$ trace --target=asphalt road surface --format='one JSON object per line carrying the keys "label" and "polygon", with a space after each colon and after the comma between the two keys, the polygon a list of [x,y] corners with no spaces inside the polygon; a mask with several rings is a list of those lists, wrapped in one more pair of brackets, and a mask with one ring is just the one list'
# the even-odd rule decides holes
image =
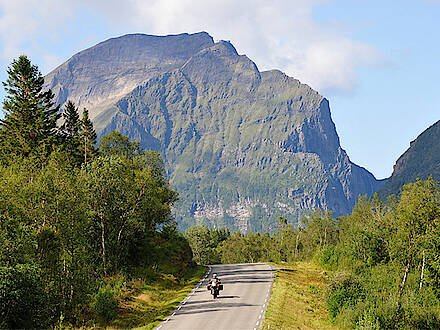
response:
{"label": "asphalt road surface", "polygon": [[[262,325],[273,282],[273,270],[268,264],[231,264],[229,265],[211,265],[209,273],[182,302],[165,321],[160,324],[156,329],[160,330],[171,329],[180,329],[191,330],[201,329],[205,330],[224,329],[232,330],[237,329],[259,329]],[[208,282],[213,273],[217,273],[224,287],[217,299],[213,299],[213,297],[207,289]]]}

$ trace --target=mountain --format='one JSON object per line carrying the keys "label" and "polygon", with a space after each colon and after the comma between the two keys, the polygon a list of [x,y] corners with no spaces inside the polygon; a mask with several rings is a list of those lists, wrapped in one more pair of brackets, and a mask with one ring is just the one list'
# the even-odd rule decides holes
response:
{"label": "mountain", "polygon": [[116,101],[145,81],[161,73],[171,71],[180,67],[195,53],[214,44],[212,37],[203,32],[190,35],[184,34],[163,37],[140,34],[133,34],[107,40],[95,46],[80,52],[50,73],[45,77],[46,87],[51,88],[55,94],[57,103],[63,104],[69,99],[79,106],[88,108],[92,119],[109,105]]}
{"label": "mountain", "polygon": [[352,163],[340,145],[327,100],[309,87],[277,70],[260,72],[255,64],[244,55],[239,55],[231,43],[223,41],[215,43],[207,33],[202,33],[160,37],[136,34],[108,40],[78,54],[46,76],[47,86],[54,89],[60,103],[70,99],[90,108],[99,136],[104,135],[115,129],[140,142],[144,147],[160,151],[163,156],[171,185],[180,193],[180,201],[174,210],[181,229],[197,223],[226,227],[244,232],[273,230],[278,216],[284,216],[293,223],[315,208],[331,209],[337,216],[349,213],[360,194],[371,194],[378,189],[378,182],[370,172]]}
{"label": "mountain", "polygon": [[411,182],[415,182],[419,178],[425,180],[431,176],[438,182],[440,182],[440,121],[438,121],[423,132],[413,141],[410,143],[410,147],[399,158],[394,166],[393,172],[384,185],[378,192],[381,197],[385,197],[394,194],[398,194],[402,186]]}

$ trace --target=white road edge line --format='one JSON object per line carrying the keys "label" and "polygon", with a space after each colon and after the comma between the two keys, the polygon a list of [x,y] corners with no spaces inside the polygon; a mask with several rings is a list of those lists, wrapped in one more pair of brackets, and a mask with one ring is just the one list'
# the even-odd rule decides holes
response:
{"label": "white road edge line", "polygon": [[[177,309],[178,310],[180,310],[181,309],[183,305],[185,305],[187,301],[191,298],[191,296],[195,294],[196,290],[198,289],[200,285],[208,276],[211,272],[212,268],[211,266],[208,266],[208,270],[204,277],[202,278],[204,279],[199,282],[200,283],[194,290],[182,301]],[[163,324],[167,323],[169,321],[170,317],[170,316],[162,322],[163,323],[156,328],[154,329],[158,330],[162,328]],[[171,315],[172,316],[176,315],[176,311],[174,311]]]}

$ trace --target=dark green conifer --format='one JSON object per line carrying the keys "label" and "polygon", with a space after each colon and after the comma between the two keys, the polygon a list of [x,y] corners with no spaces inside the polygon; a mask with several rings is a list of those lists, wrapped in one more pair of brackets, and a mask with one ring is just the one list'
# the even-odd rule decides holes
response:
{"label": "dark green conifer", "polygon": [[18,60],[13,60],[7,71],[8,75],[8,79],[3,84],[7,93],[3,106],[5,114],[5,118],[0,121],[0,154],[7,160],[14,156],[44,158],[51,152],[54,144],[56,144],[57,132],[57,121],[60,117],[59,113],[59,106],[54,106],[54,96],[51,90],[43,91],[44,79],[36,65],[32,65],[30,61],[26,56],[22,55]]}
{"label": "dark green conifer", "polygon": [[81,122],[82,128],[81,127],[82,151],[84,159],[84,163],[86,163],[94,157],[97,153],[95,146],[97,137],[96,133],[93,127],[93,124],[88,115],[88,109],[84,108]]}
{"label": "dark green conifer", "polygon": [[78,165],[82,163],[83,159],[83,156],[81,148],[82,144],[81,136],[82,122],[79,116],[78,109],[73,102],[69,100],[64,108],[63,114],[64,122],[61,127],[61,135],[63,148],[74,160]]}

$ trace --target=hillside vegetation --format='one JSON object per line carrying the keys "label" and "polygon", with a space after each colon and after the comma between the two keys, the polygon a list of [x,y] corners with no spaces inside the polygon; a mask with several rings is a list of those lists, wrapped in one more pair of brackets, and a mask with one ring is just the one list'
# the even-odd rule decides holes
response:
{"label": "hillside vegetation", "polygon": [[[438,329],[440,324],[440,190],[433,178],[405,185],[400,196],[383,202],[376,195],[373,199],[360,198],[352,214],[346,217],[333,218],[329,212],[316,211],[303,219],[299,228],[294,230],[283,217],[279,218],[277,232],[272,235],[253,233],[247,235],[203,227],[189,228],[186,234],[197,261],[206,262],[242,263],[247,262],[278,262],[293,263],[299,260],[312,260],[331,271],[325,290],[325,297],[330,320],[343,329],[359,328],[378,329],[388,328],[423,329]],[[306,285],[314,285],[314,280],[307,276],[293,264],[292,268],[284,265],[278,273],[281,279],[274,285],[274,306],[282,305],[280,296],[289,299],[296,293],[312,294]],[[280,325],[302,323],[313,328],[311,321],[305,321],[309,317],[324,320],[322,306],[297,315],[291,310],[285,310],[286,315],[275,313],[276,308],[269,305],[268,319]],[[309,302],[319,305],[319,298],[315,295]],[[301,299],[297,297],[296,303],[300,309]]]}
{"label": "hillside vegetation", "polygon": [[[60,120],[59,107],[54,105],[52,92],[42,90],[43,79],[37,67],[32,65],[25,55],[14,61],[8,69],[8,77],[5,86],[8,94],[4,103],[5,117],[0,124],[0,328],[48,328],[59,325],[82,326],[103,325],[115,318],[126,288],[134,286],[137,280],[148,285],[154,277],[163,276],[172,277],[175,289],[192,268],[192,253],[187,241],[177,230],[171,216],[171,207],[177,199],[177,193],[169,188],[159,153],[141,151],[138,145],[115,131],[101,140],[100,148],[95,147],[96,135],[86,109],[81,118],[75,105],[70,102],[63,108],[62,126],[56,124]],[[156,314],[166,313],[166,308]]]}

